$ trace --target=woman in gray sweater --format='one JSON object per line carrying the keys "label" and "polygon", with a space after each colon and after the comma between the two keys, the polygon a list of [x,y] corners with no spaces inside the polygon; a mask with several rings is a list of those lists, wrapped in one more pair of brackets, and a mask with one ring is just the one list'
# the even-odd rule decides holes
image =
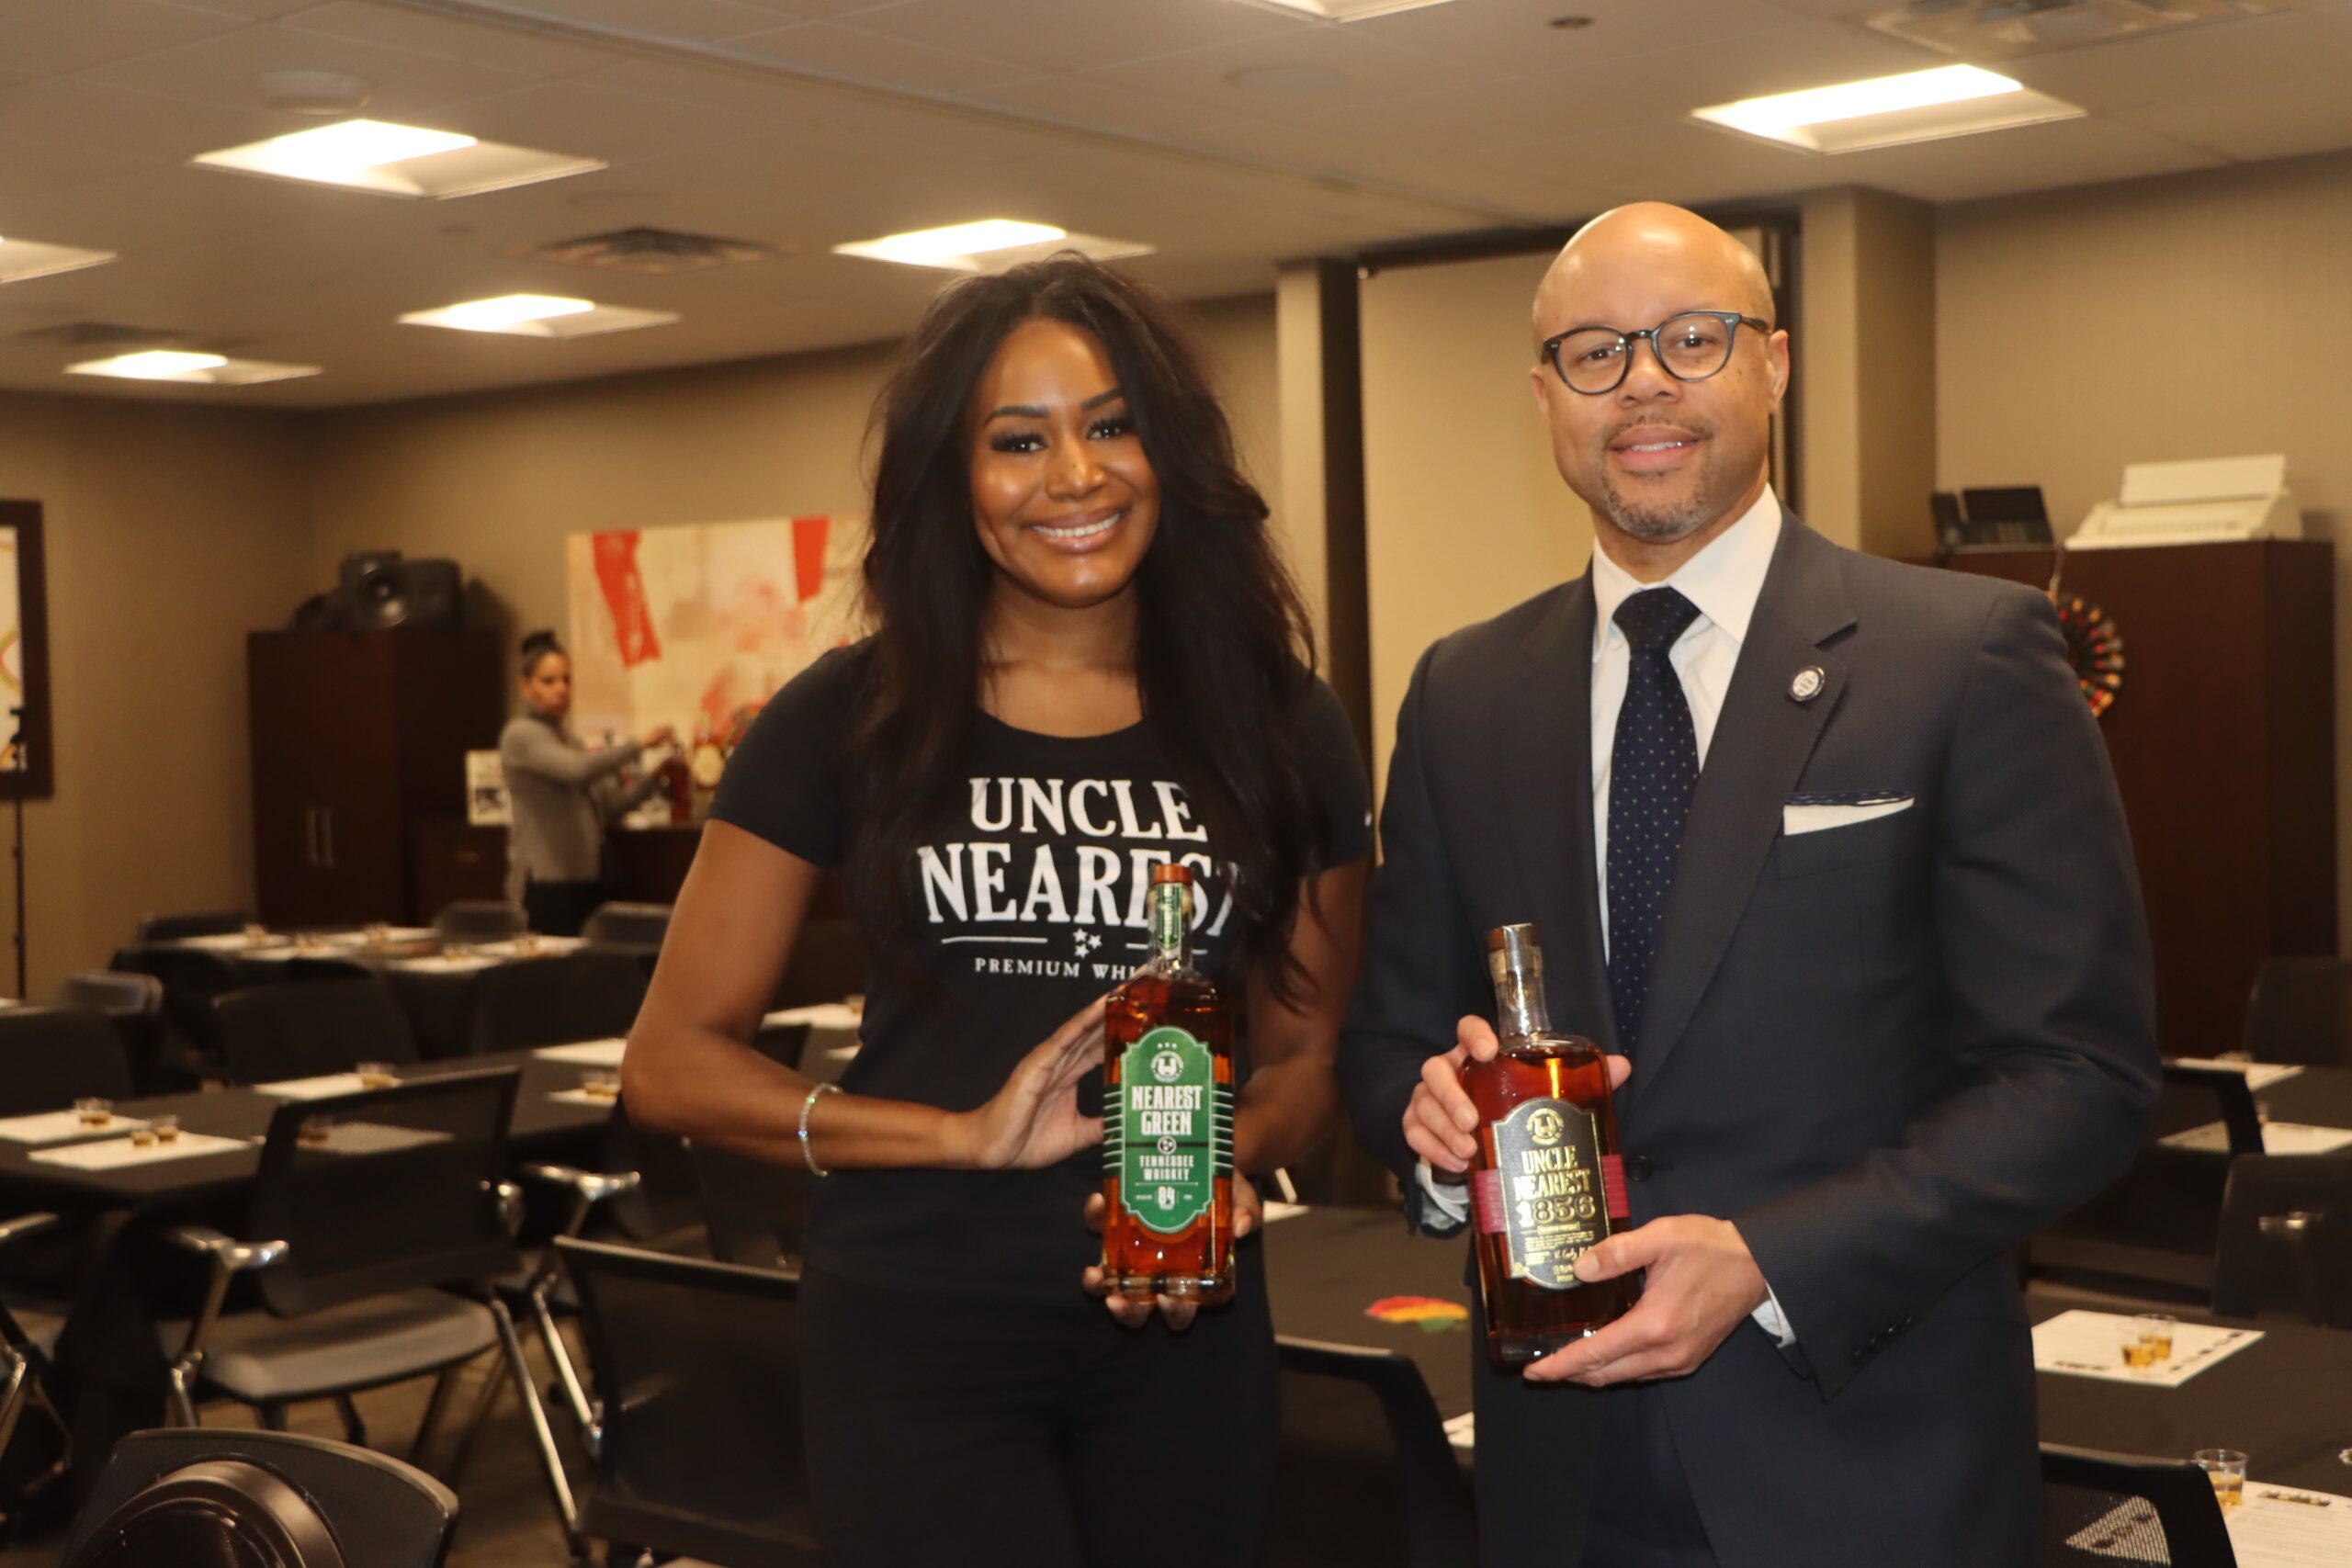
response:
{"label": "woman in gray sweater", "polygon": [[662,783],[658,773],[648,773],[624,783],[623,773],[646,749],[668,742],[674,729],[661,724],[640,738],[591,751],[565,727],[573,698],[571,660],[551,630],[528,634],[521,643],[520,685],[525,711],[506,725],[499,746],[512,810],[506,892],[526,908],[531,931],[551,935],[576,935],[605,893],[599,876],[604,826],[649,797]]}

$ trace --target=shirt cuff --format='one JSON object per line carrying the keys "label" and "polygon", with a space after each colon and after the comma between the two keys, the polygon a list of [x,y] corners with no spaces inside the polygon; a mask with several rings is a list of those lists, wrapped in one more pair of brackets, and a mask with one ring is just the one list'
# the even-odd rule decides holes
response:
{"label": "shirt cuff", "polygon": [[1768,1300],[1751,1314],[1752,1319],[1775,1343],[1777,1348],[1786,1349],[1794,1345],[1796,1337],[1777,1298],[1768,1282]]}
{"label": "shirt cuff", "polygon": [[1430,1162],[1424,1158],[1418,1162],[1417,1170],[1419,1185],[1429,1206],[1456,1225],[1467,1222],[1469,1211],[1469,1196],[1466,1183],[1440,1183]]}

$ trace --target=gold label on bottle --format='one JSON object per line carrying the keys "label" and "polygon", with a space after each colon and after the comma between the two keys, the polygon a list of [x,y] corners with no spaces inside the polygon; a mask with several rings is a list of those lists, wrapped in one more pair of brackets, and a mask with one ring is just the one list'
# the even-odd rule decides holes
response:
{"label": "gold label on bottle", "polygon": [[1600,1154],[1598,1121],[1593,1114],[1564,1100],[1541,1098],[1523,1101],[1492,1127],[1496,1165],[1474,1173],[1473,1194],[1478,1230],[1501,1236],[1510,1275],[1546,1289],[1567,1289],[1578,1284],[1574,1267],[1580,1255],[1611,1235],[1611,1202]]}

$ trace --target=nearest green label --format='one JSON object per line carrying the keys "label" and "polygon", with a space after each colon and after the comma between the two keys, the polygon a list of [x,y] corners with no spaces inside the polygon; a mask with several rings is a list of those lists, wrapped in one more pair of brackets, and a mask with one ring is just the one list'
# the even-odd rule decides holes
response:
{"label": "nearest green label", "polygon": [[1104,1113],[1104,1170],[1119,1179],[1120,1202],[1136,1224],[1162,1235],[1179,1233],[1211,1212],[1216,1179],[1232,1171],[1232,1107],[1230,1088],[1216,1082],[1213,1053],[1200,1040],[1180,1027],[1163,1026],[1148,1031],[1121,1055],[1118,1087],[1106,1089]]}

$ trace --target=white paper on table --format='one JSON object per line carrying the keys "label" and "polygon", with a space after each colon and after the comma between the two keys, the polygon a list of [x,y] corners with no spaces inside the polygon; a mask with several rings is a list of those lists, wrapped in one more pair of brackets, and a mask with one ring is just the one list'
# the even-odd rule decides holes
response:
{"label": "white paper on table", "polygon": [[454,1134],[433,1130],[362,1122],[341,1122],[328,1126],[322,1138],[302,1137],[301,1147],[307,1152],[321,1152],[343,1155],[376,1155],[452,1142]]}
{"label": "white paper on table", "polygon": [[861,1021],[861,1013],[844,1003],[835,1002],[775,1010],[764,1015],[762,1021],[766,1028],[806,1024],[813,1028],[845,1029],[855,1030]]}
{"label": "white paper on table", "polygon": [[[2326,1154],[2352,1145],[2352,1130],[2281,1122],[2267,1122],[2261,1124],[2263,1152],[2275,1155]],[[2165,1136],[2160,1142],[2169,1147],[2220,1154],[2228,1154],[2229,1146],[2226,1126],[2218,1121]]]}
{"label": "white paper on table", "polygon": [[2261,1063],[2214,1058],[2180,1057],[2171,1059],[2172,1065],[2207,1069],[2223,1069],[2240,1072],[2245,1077],[2250,1090],[2258,1090],[2300,1075],[2304,1069],[2301,1065]]}
{"label": "white paper on table", "polygon": [[291,939],[274,932],[258,938],[241,931],[208,934],[174,939],[157,945],[176,946],[220,952],[237,951],[257,946],[285,944]]}
{"label": "white paper on table", "polygon": [[358,1092],[368,1087],[357,1073],[345,1073],[265,1083],[253,1086],[256,1091],[277,1098],[290,1100],[312,1100]]}
{"label": "white paper on table", "polygon": [[1261,1223],[1270,1224],[1309,1213],[1309,1205],[1275,1200],[1264,1200],[1261,1205]]}
{"label": "white paper on table", "polygon": [[1455,1448],[1469,1450],[1475,1450],[1475,1413],[1465,1413],[1443,1421],[1443,1428],[1451,1444]]}
{"label": "white paper on table", "polygon": [[469,950],[472,953],[503,959],[561,955],[574,952],[584,944],[584,938],[535,935],[527,939],[527,948],[524,940],[501,941],[472,944]]}
{"label": "white paper on table", "polygon": [[2241,1506],[2222,1511],[2240,1568],[2337,1568],[2352,1560],[2352,1498],[2247,1481]]}
{"label": "white paper on table", "polygon": [[576,1088],[568,1089],[549,1092],[546,1098],[554,1102],[611,1109],[616,1103],[616,1097],[610,1094],[597,1095],[583,1088]]}
{"label": "white paper on table", "polygon": [[140,1147],[126,1137],[33,1151],[28,1157],[34,1161],[88,1170],[102,1170],[242,1149],[251,1146],[253,1140],[220,1137],[184,1131],[174,1140]]}
{"label": "white paper on table", "polygon": [[475,972],[495,966],[499,959],[450,954],[433,954],[390,961],[390,967],[411,972],[443,974]]}
{"label": "white paper on table", "polygon": [[2157,1387],[2178,1387],[2201,1371],[2264,1337],[2259,1330],[2220,1327],[2186,1322],[2175,1325],[2172,1355],[2165,1360],[2144,1368],[2126,1367],[2121,1357],[2122,1337],[2133,1320],[2128,1315],[2078,1309],[2063,1313],[2033,1326],[2035,1370]]}
{"label": "white paper on table", "polygon": [[619,1067],[628,1043],[625,1038],[611,1038],[546,1046],[536,1049],[533,1055],[540,1059],[596,1067]]}
{"label": "white paper on table", "polygon": [[84,1125],[77,1111],[69,1110],[0,1120],[0,1139],[27,1144],[43,1144],[110,1134],[121,1134],[141,1129],[151,1124],[144,1120],[112,1115],[102,1128]]}

